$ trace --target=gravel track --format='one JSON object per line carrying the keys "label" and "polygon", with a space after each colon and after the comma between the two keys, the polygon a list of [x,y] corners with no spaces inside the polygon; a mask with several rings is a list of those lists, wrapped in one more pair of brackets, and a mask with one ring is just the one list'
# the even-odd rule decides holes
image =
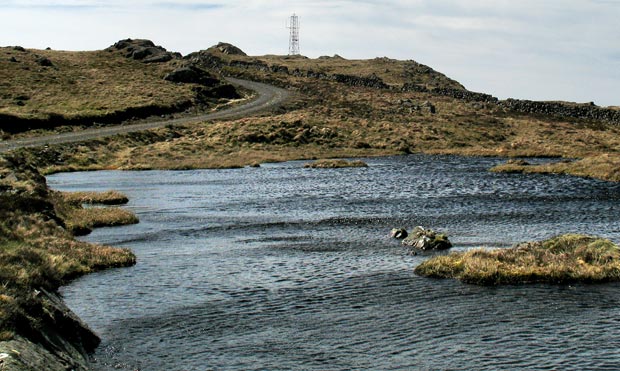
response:
{"label": "gravel track", "polygon": [[289,97],[290,93],[284,89],[278,88],[270,85],[246,80],[226,78],[231,83],[257,92],[257,97],[248,103],[217,112],[195,116],[137,124],[113,126],[87,129],[82,131],[41,136],[30,138],[25,138],[0,142],[0,153],[20,148],[79,142],[114,135],[140,131],[172,125],[179,125],[219,119],[232,119],[247,116],[276,106],[284,101]]}

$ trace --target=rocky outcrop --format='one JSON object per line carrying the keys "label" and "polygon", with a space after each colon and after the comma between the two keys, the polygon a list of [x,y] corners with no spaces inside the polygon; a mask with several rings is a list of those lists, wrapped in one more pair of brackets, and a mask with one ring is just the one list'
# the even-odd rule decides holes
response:
{"label": "rocky outcrop", "polygon": [[320,60],[344,60],[346,59],[337,54],[332,55],[334,56],[321,56],[317,58]]}
{"label": "rocky outcrop", "polygon": [[207,69],[220,70],[225,67],[232,67],[244,69],[252,69],[266,72],[270,71],[269,65],[264,62],[254,59],[224,61],[220,56],[213,52],[213,48],[197,52],[191,53],[183,58],[191,63]]}
{"label": "rocky outcrop", "polygon": [[222,53],[228,55],[235,55],[246,56],[248,55],[239,48],[229,43],[219,42],[217,45],[209,49],[213,49],[217,50]]}
{"label": "rocky outcrop", "polygon": [[112,46],[106,49],[109,51],[119,51],[123,53],[125,57],[141,61],[144,63],[157,63],[166,62],[176,58],[180,58],[182,56],[178,53],[173,53],[169,52],[164,48],[160,46],[156,46],[152,41],[143,39],[125,39],[117,42]]}
{"label": "rocky outcrop", "polygon": [[413,253],[417,250],[444,250],[453,247],[446,234],[438,233],[430,229],[426,229],[420,226],[418,226],[413,230],[409,236],[402,241],[403,245],[412,248],[411,252]]}
{"label": "rocky outcrop", "polygon": [[210,73],[205,70],[195,66],[190,65],[183,67],[179,68],[165,75],[164,80],[179,83],[192,83],[201,85],[206,86],[214,86],[219,84],[219,80],[214,76]]}
{"label": "rocky outcrop", "polygon": [[19,322],[24,326],[20,329],[20,334],[15,336],[9,341],[0,342],[0,353],[6,354],[0,365],[1,370],[33,370],[48,371],[71,370],[89,370],[88,359],[88,353],[93,352],[100,342],[98,336],[71,311],[57,295],[41,289],[32,293],[32,303],[27,314],[35,319],[30,320],[25,318]]}

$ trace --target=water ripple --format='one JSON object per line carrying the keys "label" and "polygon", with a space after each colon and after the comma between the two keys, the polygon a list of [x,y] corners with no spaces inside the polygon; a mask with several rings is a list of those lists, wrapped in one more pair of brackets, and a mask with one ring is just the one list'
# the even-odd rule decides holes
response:
{"label": "water ripple", "polygon": [[138,256],[137,266],[101,272],[81,278],[62,290],[68,304],[102,336],[103,343],[96,353],[95,370],[348,370],[352,369],[383,370],[551,370],[616,369],[620,361],[620,288],[617,284],[561,286],[538,285],[495,288],[471,286],[452,281],[425,279],[415,276],[411,270],[427,256],[412,256],[387,234],[392,227],[428,226],[447,232],[459,251],[478,246],[508,246],[514,243],[569,232],[589,232],[620,241],[619,184],[561,176],[528,176],[485,172],[501,159],[415,156],[368,159],[369,169],[311,170],[301,168],[301,163],[267,164],[259,169],[176,172],[172,177],[166,172],[105,172],[62,174],[49,177],[50,186],[65,190],[91,190],[120,189],[132,198],[128,207],[138,213],[142,223],[135,226],[96,230],[88,239],[132,248]]}

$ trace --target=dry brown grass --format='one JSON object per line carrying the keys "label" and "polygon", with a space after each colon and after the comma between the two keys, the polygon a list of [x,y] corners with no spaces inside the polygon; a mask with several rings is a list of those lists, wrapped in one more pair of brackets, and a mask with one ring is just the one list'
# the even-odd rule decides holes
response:
{"label": "dry brown grass", "polygon": [[[317,73],[350,75],[363,77],[376,76],[380,78],[388,85],[401,86],[405,83],[413,83],[430,87],[447,87],[461,89],[462,85],[442,74],[414,61],[402,61],[384,57],[365,60],[352,60],[341,58],[324,58],[312,59],[296,57],[267,55],[254,58],[271,66],[285,66],[291,71],[298,69],[302,71],[313,71]],[[236,60],[244,57],[235,56]]]}
{"label": "dry brown grass", "polygon": [[340,159],[323,159],[319,160],[309,163],[304,164],[304,168],[311,168],[330,169],[338,168],[361,167],[369,167],[366,163],[362,161],[351,161]]}
{"label": "dry brown grass", "polygon": [[[0,49],[0,112],[22,118],[47,118],[51,116],[60,116],[68,118],[101,116],[132,107],[142,107],[155,105],[170,107],[182,102],[190,101],[194,96],[189,85],[175,84],[162,79],[165,74],[174,68],[172,64],[146,64],[126,58],[119,53],[103,51],[83,52],[50,51],[46,50],[27,50],[23,52],[6,47]],[[36,61],[40,57],[45,57],[52,61],[53,65],[49,67],[40,66]],[[9,58],[15,58],[18,62],[11,62]]]}
{"label": "dry brown grass", "polygon": [[80,205],[81,204],[91,204],[114,205],[126,204],[128,201],[128,197],[124,194],[113,190],[103,192],[62,192],[62,196],[67,203]]}
{"label": "dry brown grass", "polygon": [[364,88],[347,88],[327,82],[315,82],[309,85],[317,91],[293,103],[290,112],[275,115],[242,119],[234,121],[198,124],[180,128],[164,128],[145,133],[132,134],[76,145],[67,145],[33,153],[47,172],[74,170],[117,169],[177,169],[239,167],[264,162],[322,158],[372,156],[416,152],[463,155],[581,157],[604,151],[617,151],[620,147],[620,136],[617,129],[612,127],[602,130],[560,121],[550,122],[524,117],[513,117],[452,99],[436,98],[433,102],[437,108],[437,114],[410,110],[398,102],[402,100],[421,102],[432,98],[424,94],[402,93]]}
{"label": "dry brown grass", "polygon": [[577,161],[562,161],[536,165],[519,164],[509,163],[498,165],[490,170],[497,172],[535,173],[552,174],[565,174],[584,177],[588,177],[611,181],[620,182],[620,154],[616,153],[605,153],[594,156],[589,156]]}
{"label": "dry brown grass", "polygon": [[94,228],[134,224],[138,223],[138,218],[131,211],[116,207],[103,207],[99,206],[87,207],[83,207],[81,202],[76,202],[76,200],[81,200],[85,197],[90,197],[90,200],[116,201],[127,197],[119,193],[112,191],[98,194],[94,193],[72,195],[67,192],[53,192],[51,198],[54,204],[56,212],[64,219],[66,229],[76,235],[81,235],[90,233]]}
{"label": "dry brown grass", "polygon": [[[231,73],[265,81],[276,81],[296,91],[296,98],[274,114],[226,122],[206,123],[179,128],[168,128],[120,136],[85,143],[59,146],[43,151],[33,151],[45,172],[109,169],[182,169],[240,167],[264,162],[322,158],[387,155],[414,152],[484,156],[541,156],[571,158],[581,158],[608,153],[610,159],[620,152],[620,128],[594,123],[554,119],[508,113],[491,104],[469,102],[430,94],[349,86],[333,81],[296,77],[267,71],[226,67]],[[263,61],[269,65],[283,65],[293,69],[366,76],[374,74],[395,85],[411,82],[423,83],[427,77],[442,87],[455,83],[436,72],[421,69],[413,74],[406,71],[416,64],[380,58],[365,61],[293,58],[275,56],[249,57],[219,55],[228,59]],[[113,58],[106,63],[129,64],[143,74],[150,69],[149,76],[157,75],[164,66],[151,66],[128,60]],[[93,52],[87,57],[94,63],[110,57],[104,52]],[[582,171],[573,174],[601,177],[602,171],[595,173],[585,165]],[[427,100],[436,107],[436,114],[418,108]],[[167,91],[164,95],[170,97],[175,92]],[[599,160],[601,170],[606,166]],[[167,82],[157,81],[154,86]]]}
{"label": "dry brown grass", "polygon": [[590,283],[614,281],[620,280],[620,248],[608,240],[583,235],[567,234],[541,242],[525,243],[512,248],[491,250],[477,249],[465,252],[457,252],[444,256],[437,256],[422,263],[414,270],[419,275],[438,278],[455,278],[467,283],[487,285],[535,283],[562,283],[585,282]]}

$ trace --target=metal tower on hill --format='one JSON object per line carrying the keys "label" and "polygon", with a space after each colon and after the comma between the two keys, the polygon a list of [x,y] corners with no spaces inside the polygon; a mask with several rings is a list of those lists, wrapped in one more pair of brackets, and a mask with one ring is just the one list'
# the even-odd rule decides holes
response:
{"label": "metal tower on hill", "polygon": [[300,55],[299,40],[299,17],[294,13],[290,18],[290,24],[286,27],[290,29],[289,46],[289,55]]}

